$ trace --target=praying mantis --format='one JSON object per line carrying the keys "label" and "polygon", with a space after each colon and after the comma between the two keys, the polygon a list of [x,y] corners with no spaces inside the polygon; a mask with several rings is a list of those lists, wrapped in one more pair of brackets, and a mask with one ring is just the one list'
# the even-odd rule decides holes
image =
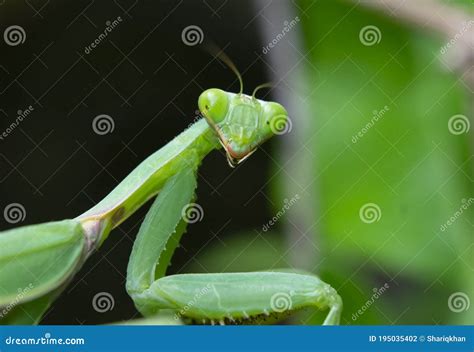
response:
{"label": "praying mantis", "polygon": [[222,147],[226,153],[229,164],[234,167],[248,157],[264,142],[280,131],[287,124],[288,114],[281,104],[257,99],[255,95],[259,87],[249,96],[243,93],[242,77],[232,65],[240,80],[240,93],[231,93],[215,88],[205,90],[198,99],[198,105],[203,117],[145,160],[99,203],[81,215],[73,219],[22,227],[0,233],[0,323],[5,324],[36,324],[54,300],[68,284],[90,255],[94,253],[106,239],[111,231],[152,198],[157,196],[140,228],[132,250],[127,271],[126,289],[139,311],[146,317],[154,317],[163,312],[174,312],[175,319],[182,323],[201,324],[256,324],[277,322],[295,311],[306,308],[329,309],[324,325],[339,324],[342,307],[341,299],[333,288],[310,273],[283,271],[166,275],[166,270],[187,226],[186,210],[195,198],[197,168],[207,154]]}

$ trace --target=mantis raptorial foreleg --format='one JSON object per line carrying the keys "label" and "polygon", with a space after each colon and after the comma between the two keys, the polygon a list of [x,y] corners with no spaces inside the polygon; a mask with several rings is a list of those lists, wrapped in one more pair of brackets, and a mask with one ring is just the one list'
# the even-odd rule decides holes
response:
{"label": "mantis raptorial foreleg", "polygon": [[175,309],[177,318],[182,319],[186,322],[231,324],[236,323],[266,323],[278,321],[293,311],[310,307],[330,310],[324,324],[338,324],[342,303],[336,291],[313,275],[279,272],[232,273],[218,274],[191,274],[164,276],[173,252],[178,245],[186,224],[182,218],[181,210],[193,199],[196,186],[194,169],[190,168],[177,174],[167,182],[148,213],[139,231],[130,259],[127,276],[127,289],[139,310],[146,316],[153,316],[163,309]]}
{"label": "mantis raptorial foreleg", "polygon": [[173,310],[181,320],[205,323],[258,323],[278,320],[290,312],[307,307],[330,308],[325,324],[339,324],[341,301],[335,290],[311,274],[279,272],[234,273],[230,274],[192,274],[165,276],[167,265],[187,226],[182,217],[182,209],[194,196],[196,185],[196,170],[202,160],[210,151],[224,147],[230,166],[234,166],[248,157],[265,141],[284,130],[289,116],[281,104],[261,100],[243,93],[241,77],[241,91],[237,94],[213,88],[203,92],[198,101],[199,108],[204,117],[145,160],[99,203],[75,219],[28,226],[0,233],[0,323],[37,323],[47,308],[94,251],[98,249],[110,232],[150,199],[159,194],[141,228],[132,253],[128,270],[127,289],[139,310],[146,316],[151,316],[162,310]]}
{"label": "mantis raptorial foreleg", "polygon": [[37,323],[50,304],[81,267],[89,256],[94,253],[108,236],[111,230],[125,220],[147,201],[158,193],[166,182],[179,171],[188,169],[190,161],[201,160],[211,151],[221,146],[205,120],[200,120],[146,159],[134,170],[107,196],[99,203],[89,210],[75,219],[32,225],[5,231],[0,234],[0,324],[17,323]]}
{"label": "mantis raptorial foreleg", "polygon": [[186,228],[186,223],[182,218],[182,210],[193,199],[196,186],[196,179],[193,168],[180,172],[168,180],[152,206],[141,226],[132,250],[127,271],[127,290],[139,310],[145,315],[150,315],[156,313],[160,307],[144,297],[148,295],[148,291],[155,281],[164,276],[175,248],[179,245],[180,239]]}

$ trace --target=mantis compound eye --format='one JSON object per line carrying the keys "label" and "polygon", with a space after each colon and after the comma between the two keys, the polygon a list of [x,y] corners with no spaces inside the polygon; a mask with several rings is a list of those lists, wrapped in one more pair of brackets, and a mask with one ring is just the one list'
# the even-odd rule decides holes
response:
{"label": "mantis compound eye", "polygon": [[200,96],[198,100],[198,105],[201,112],[210,123],[211,124],[217,124],[221,122],[225,119],[228,109],[229,105],[229,101],[227,93],[219,89],[213,88],[204,91]]}

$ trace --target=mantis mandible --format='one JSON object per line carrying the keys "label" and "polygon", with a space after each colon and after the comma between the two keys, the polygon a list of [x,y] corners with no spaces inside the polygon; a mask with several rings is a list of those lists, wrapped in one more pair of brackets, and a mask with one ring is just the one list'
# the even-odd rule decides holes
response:
{"label": "mantis mandible", "polygon": [[246,159],[264,142],[284,127],[289,117],[283,105],[255,98],[258,87],[251,96],[243,94],[242,78],[232,64],[240,82],[240,92],[236,94],[214,88],[204,91],[197,101],[203,117],[145,160],[122,181],[114,190],[95,206],[75,219],[28,226],[0,233],[0,318],[2,323],[17,324],[38,323],[42,315],[87,259],[107,238],[110,232],[150,199],[158,194],[139,231],[129,262],[126,287],[138,310],[145,316],[154,316],[162,310],[173,310],[176,318],[186,323],[219,324],[271,323],[280,320],[295,310],[311,307],[330,310],[323,324],[339,324],[342,302],[335,290],[312,274],[280,271],[241,273],[165,275],[173,253],[187,225],[183,211],[195,196],[197,170],[204,157],[213,150],[223,147],[230,165],[234,166]]}

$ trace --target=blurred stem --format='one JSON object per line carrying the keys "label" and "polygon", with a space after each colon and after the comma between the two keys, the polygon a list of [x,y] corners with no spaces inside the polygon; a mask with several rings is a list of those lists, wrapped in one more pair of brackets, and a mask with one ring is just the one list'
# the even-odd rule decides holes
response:
{"label": "blurred stem", "polygon": [[[314,272],[316,266],[320,261],[318,225],[315,217],[318,212],[318,187],[313,170],[318,169],[313,163],[314,158],[308,158],[307,150],[313,150],[312,141],[305,141],[306,130],[310,127],[310,119],[315,116],[310,109],[308,97],[312,94],[307,78],[306,66],[301,64],[301,56],[304,51],[302,42],[301,25],[297,24],[285,33],[285,39],[273,46],[267,51],[263,50],[259,53],[261,59],[268,68],[268,72],[272,81],[277,89],[271,91],[275,100],[281,103],[288,109],[292,123],[292,130],[283,136],[283,141],[278,146],[277,157],[278,169],[282,168],[291,177],[286,177],[284,171],[278,180],[279,198],[291,198],[298,194],[300,200],[286,213],[283,223],[283,232],[286,238],[288,258],[289,263],[294,267]],[[256,0],[254,4],[255,11],[258,15],[258,22],[262,36],[262,48],[275,40],[276,36],[281,33],[286,23],[299,19],[291,2],[285,1],[277,1],[270,4],[265,0]],[[278,202],[275,208],[280,208],[282,203]],[[288,55],[289,52],[300,53],[296,55]]]}
{"label": "blurred stem", "polygon": [[474,86],[474,71],[473,67],[474,55],[473,49],[474,45],[474,17],[460,8],[449,5],[443,4],[438,1],[430,0],[419,0],[415,1],[405,0],[350,0],[370,9],[382,12],[389,17],[391,17],[398,21],[412,24],[422,29],[429,29],[442,36],[447,41],[455,38],[455,43],[450,56],[450,64],[456,69],[472,89]]}

